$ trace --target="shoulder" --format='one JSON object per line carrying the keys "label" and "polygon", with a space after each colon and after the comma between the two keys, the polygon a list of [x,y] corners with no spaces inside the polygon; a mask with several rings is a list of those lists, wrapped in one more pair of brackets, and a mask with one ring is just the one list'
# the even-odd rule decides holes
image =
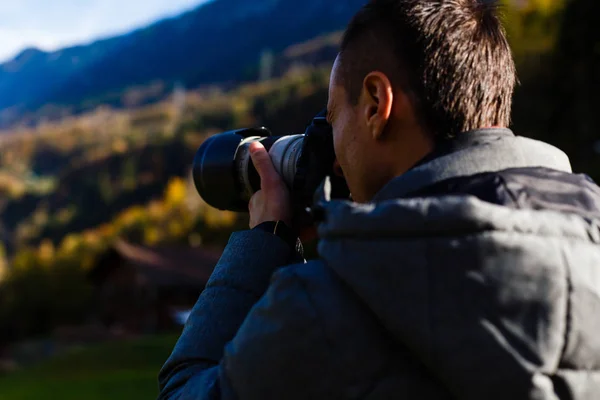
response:
{"label": "shoulder", "polygon": [[[336,315],[347,314],[356,307],[356,302],[350,289],[346,287],[342,281],[328,265],[322,260],[313,260],[303,264],[297,264],[282,268],[273,275],[270,287],[274,295],[284,297],[297,306],[303,304],[303,313],[311,315],[311,323],[324,327],[322,333],[331,335],[333,330],[326,328],[333,326],[339,327],[343,322],[335,317]],[[297,313],[293,318],[302,318]],[[328,341],[335,340],[329,336]]]}
{"label": "shoulder", "polygon": [[226,347],[225,366],[228,377],[240,397],[257,398],[315,398],[354,397],[365,392],[383,372],[389,357],[389,342],[369,311],[322,260],[317,260],[303,264],[293,265],[279,269],[274,275],[268,291],[251,311],[232,342]]}
{"label": "shoulder", "polygon": [[285,275],[293,275],[301,288],[302,294],[311,304],[324,339],[328,344],[328,349],[331,359],[335,364],[337,378],[346,391],[345,396],[358,397],[383,374],[396,347],[394,340],[382,325],[377,316],[360,295],[346,282],[323,260],[315,260],[303,265],[294,265],[280,272]]}
{"label": "shoulder", "polygon": [[317,291],[324,289],[326,287],[337,286],[341,283],[333,271],[329,268],[324,260],[319,259],[309,261],[303,264],[295,264],[280,269],[273,275],[272,284],[276,284],[280,280],[295,280],[304,292],[313,294]]}
{"label": "shoulder", "polygon": [[[272,285],[278,286],[287,281],[294,281],[297,296],[303,298],[312,305],[316,317],[320,324],[327,327],[326,331],[330,334],[335,335],[341,330],[350,329],[357,319],[362,320],[369,317],[369,310],[360,300],[350,286],[348,286],[324,260],[314,260],[304,264],[293,265],[282,269],[274,275]],[[338,338],[329,338],[333,340]]]}
{"label": "shoulder", "polygon": [[313,268],[312,263],[281,268],[273,276],[268,290],[252,309],[233,339],[226,347],[223,363],[227,377],[239,398],[286,398],[290,399],[311,398],[328,398],[335,386],[331,380],[327,381],[321,378],[327,376],[334,380],[336,367],[332,361],[331,348],[315,305],[306,287],[305,281],[298,273],[298,268],[302,267]]}

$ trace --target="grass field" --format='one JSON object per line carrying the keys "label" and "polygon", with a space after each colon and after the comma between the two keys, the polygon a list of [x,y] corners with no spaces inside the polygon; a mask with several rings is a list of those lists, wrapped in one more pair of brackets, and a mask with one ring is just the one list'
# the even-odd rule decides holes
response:
{"label": "grass field", "polygon": [[166,335],[146,338],[134,341],[105,344],[73,352],[47,361],[39,365],[0,378],[0,400],[121,400],[154,399],[158,396],[157,385],[157,376],[160,368],[170,353],[177,339],[176,335]]}

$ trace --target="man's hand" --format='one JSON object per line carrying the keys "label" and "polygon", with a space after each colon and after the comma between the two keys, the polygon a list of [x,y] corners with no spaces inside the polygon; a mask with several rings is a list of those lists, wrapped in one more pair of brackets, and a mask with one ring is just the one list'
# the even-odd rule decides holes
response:
{"label": "man's hand", "polygon": [[261,189],[252,196],[249,203],[250,225],[251,229],[264,222],[281,220],[289,226],[292,226],[292,210],[290,194],[289,190],[283,180],[277,172],[268,153],[261,142],[252,142],[249,148],[252,161],[261,179]]}

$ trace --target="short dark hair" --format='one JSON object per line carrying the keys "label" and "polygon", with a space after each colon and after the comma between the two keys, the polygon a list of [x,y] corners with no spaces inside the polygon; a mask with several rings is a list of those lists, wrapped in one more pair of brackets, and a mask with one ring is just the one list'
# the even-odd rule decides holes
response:
{"label": "short dark hair", "polygon": [[341,83],[348,92],[350,103],[357,105],[364,79],[369,72],[377,70],[386,74],[395,85],[399,85],[409,93],[424,126],[435,135],[454,136],[461,132],[492,126],[509,126],[513,93],[516,82],[516,70],[505,32],[496,13],[497,7],[495,0],[370,0],[353,18],[345,31],[340,48]]}

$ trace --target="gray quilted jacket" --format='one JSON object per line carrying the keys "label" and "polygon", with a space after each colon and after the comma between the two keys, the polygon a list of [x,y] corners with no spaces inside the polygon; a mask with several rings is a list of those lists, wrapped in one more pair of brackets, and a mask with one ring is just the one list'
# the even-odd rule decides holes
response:
{"label": "gray quilted jacket", "polygon": [[[569,161],[562,152],[545,144],[514,136],[511,132],[490,130],[479,135],[485,139],[425,163],[390,182],[370,205],[339,201],[323,201],[325,219],[320,225],[319,260],[287,266],[292,252],[282,240],[265,232],[248,231],[234,233],[205,291],[201,295],[177,345],[160,373],[160,399],[426,399],[513,400],[600,399],[600,213],[589,203],[553,207],[540,206],[564,198],[566,203],[582,193],[588,203],[600,202],[600,196],[592,183],[571,183]],[[490,177],[472,190],[457,190],[462,185],[451,180],[472,177]],[[435,196],[414,196],[419,190],[453,181]],[[487,181],[494,189],[480,196]],[[522,180],[533,170],[538,180]],[[547,182],[532,189],[527,182]],[[503,173],[515,169],[527,172],[515,174]]]}

